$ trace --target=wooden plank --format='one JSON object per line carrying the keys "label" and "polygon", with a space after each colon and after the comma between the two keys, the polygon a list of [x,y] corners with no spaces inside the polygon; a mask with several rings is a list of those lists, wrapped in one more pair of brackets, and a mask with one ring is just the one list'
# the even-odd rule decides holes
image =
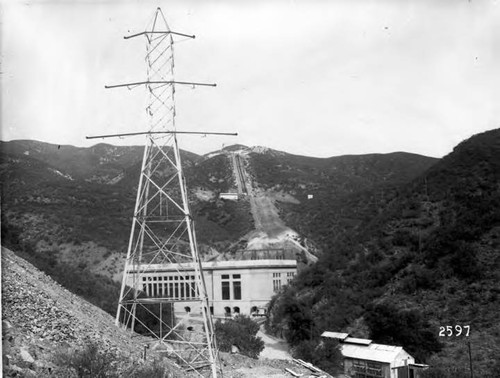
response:
{"label": "wooden plank", "polygon": [[300,377],[304,375],[302,374],[297,373],[292,370],[288,368],[285,368],[285,372],[286,371],[295,377]]}

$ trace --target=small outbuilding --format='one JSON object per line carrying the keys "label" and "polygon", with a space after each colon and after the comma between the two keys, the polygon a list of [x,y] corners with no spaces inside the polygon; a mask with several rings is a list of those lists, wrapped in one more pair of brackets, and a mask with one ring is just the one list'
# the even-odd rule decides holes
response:
{"label": "small outbuilding", "polygon": [[415,359],[400,346],[395,346],[372,343],[373,340],[349,337],[348,333],[331,332],[325,331],[321,336],[325,338],[330,338],[337,339],[340,344],[340,348],[343,358],[344,373],[349,376],[355,378],[420,378],[420,372],[428,368],[428,365],[419,364],[415,364]]}
{"label": "small outbuilding", "polygon": [[220,199],[231,200],[236,201],[239,199],[239,195],[238,193],[230,192],[228,193],[220,193],[219,196]]}

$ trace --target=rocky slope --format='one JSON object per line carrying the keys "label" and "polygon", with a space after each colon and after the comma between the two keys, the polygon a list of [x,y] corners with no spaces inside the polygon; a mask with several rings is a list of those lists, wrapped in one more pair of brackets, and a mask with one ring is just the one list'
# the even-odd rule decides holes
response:
{"label": "rocky slope", "polygon": [[90,341],[97,342],[105,349],[129,359],[140,360],[142,351],[142,344],[146,339],[138,337],[132,339],[130,334],[115,327],[113,318],[101,309],[83,300],[62,287],[36,268],[7,249],[2,248],[2,333],[4,374],[7,376],[16,372],[33,376],[47,373],[54,368],[53,357],[59,348],[65,349],[82,347]]}

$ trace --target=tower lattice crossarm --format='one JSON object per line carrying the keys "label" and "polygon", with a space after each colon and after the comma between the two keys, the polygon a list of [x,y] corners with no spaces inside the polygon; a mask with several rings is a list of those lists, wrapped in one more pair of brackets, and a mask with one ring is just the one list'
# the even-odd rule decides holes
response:
{"label": "tower lattice crossarm", "polygon": [[[146,140],[138,184],[135,204],[116,318],[117,325],[151,337],[151,342],[187,369],[195,371],[201,376],[205,376],[208,367],[210,376],[216,377],[222,373],[219,361],[207,290],[193,222],[177,138],[177,134],[204,134],[237,135],[233,133],[190,132],[176,130],[175,86],[187,84],[194,86],[215,86],[215,84],[175,81],[174,72],[173,36],[191,38],[195,36],[171,31],[162,12],[158,7],[149,26],[145,31],[125,37],[127,39],[140,36],[146,36],[146,52],[147,80],[125,84],[111,85],[105,88],[126,87],[130,89],[144,85],[149,95],[149,102],[146,108],[149,120],[148,131],[90,137],[95,138],[146,134]],[[182,303],[196,304],[194,314],[180,314],[178,306]]]}

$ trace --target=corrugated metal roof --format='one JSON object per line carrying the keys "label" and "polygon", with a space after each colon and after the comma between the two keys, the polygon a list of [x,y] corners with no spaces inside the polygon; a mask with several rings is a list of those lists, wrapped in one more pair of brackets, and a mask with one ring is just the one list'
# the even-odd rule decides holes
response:
{"label": "corrugated metal roof", "polygon": [[[341,342],[340,346],[342,354],[345,358],[349,358],[372,361],[384,363],[401,363],[401,361],[396,361],[400,353],[404,351],[405,359],[409,358],[408,362],[414,363],[414,359],[400,346],[396,346],[373,343],[371,339],[351,338],[348,333],[332,332],[326,331],[320,336],[325,337],[339,339]],[[403,356],[399,356],[400,360]]]}
{"label": "corrugated metal roof", "polygon": [[416,363],[411,363],[413,364],[409,364],[409,366],[412,366],[420,368],[427,368],[430,366],[426,364]]}
{"label": "corrugated metal roof", "polygon": [[372,340],[368,339],[365,339],[348,337],[344,340],[345,343],[358,344],[364,345],[368,345],[372,343]]}
{"label": "corrugated metal roof", "polygon": [[385,363],[389,363],[394,362],[399,353],[403,351],[402,347],[378,344],[372,343],[368,345],[364,345],[354,344],[345,343],[340,345],[342,353],[344,357],[365,360],[381,362]]}
{"label": "corrugated metal roof", "polygon": [[333,338],[338,339],[346,343],[358,344],[365,345],[369,345],[372,341],[373,340],[357,338],[349,337],[349,333],[332,332],[326,331],[321,334],[322,338],[323,337]]}
{"label": "corrugated metal roof", "polygon": [[324,331],[321,335],[321,337],[325,337],[343,340],[345,340],[349,335],[348,333],[344,333],[334,332]]}

